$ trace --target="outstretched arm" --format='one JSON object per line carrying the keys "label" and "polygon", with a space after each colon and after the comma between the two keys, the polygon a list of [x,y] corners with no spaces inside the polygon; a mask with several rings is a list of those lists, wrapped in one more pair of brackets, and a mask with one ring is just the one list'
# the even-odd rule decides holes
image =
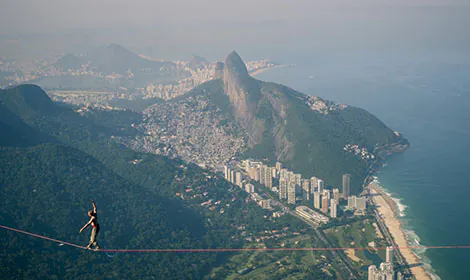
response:
{"label": "outstretched arm", "polygon": [[93,199],[90,201],[92,202],[93,210],[96,215],[97,212],[97,208],[95,203]]}
{"label": "outstretched arm", "polygon": [[90,222],[88,222],[81,228],[79,232],[80,232],[80,233],[90,225],[94,219],[94,217],[93,217],[88,221]]}

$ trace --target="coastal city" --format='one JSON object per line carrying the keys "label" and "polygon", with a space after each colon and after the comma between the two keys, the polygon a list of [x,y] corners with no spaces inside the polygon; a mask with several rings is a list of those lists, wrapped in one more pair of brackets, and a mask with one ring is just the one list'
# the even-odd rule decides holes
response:
{"label": "coastal city", "polygon": [[[276,162],[275,166],[268,166],[260,162],[247,159],[234,166],[224,166],[224,178],[236,186],[246,191],[254,202],[264,209],[271,210],[274,218],[293,212],[288,209],[295,209],[295,215],[318,227],[340,217],[343,211],[352,211],[354,216],[366,216],[367,201],[373,205],[376,205],[370,200],[370,195],[364,196],[351,195],[351,174],[342,175],[342,192],[337,188],[327,189],[323,180],[314,176],[305,180],[301,174],[297,174],[283,167],[282,163]],[[368,266],[368,280],[396,280],[407,279],[407,272],[397,271],[394,267],[394,257],[395,251],[393,246],[386,246],[385,262],[380,263],[379,269],[374,265]],[[369,251],[376,251],[375,241],[368,242]],[[272,205],[280,206],[281,211],[275,212]],[[396,263],[400,266],[406,263],[401,259]],[[340,208],[340,200],[348,203]]]}
{"label": "coastal city", "polygon": [[60,279],[327,280],[468,280],[470,218],[468,171],[470,164],[470,34],[470,0],[340,1],[312,1],[260,0],[256,1],[42,0],[3,0],[0,5],[0,225],[0,279]]}
{"label": "coastal city", "polygon": [[[282,246],[306,232],[301,230],[293,232],[287,228],[275,229],[276,220],[292,216],[304,224],[326,248],[345,248],[344,252],[331,251],[332,258],[343,275],[350,275],[352,279],[367,276],[369,280],[390,280],[410,279],[417,274],[426,277],[422,267],[413,265],[419,261],[411,250],[404,248],[408,243],[396,220],[397,212],[387,195],[379,189],[375,181],[365,186],[362,194],[352,195],[352,174],[338,174],[342,179],[342,186],[332,186],[319,177],[307,177],[288,169],[281,161],[269,166],[266,161],[242,158],[248,148],[246,138],[238,125],[225,115],[204,95],[184,95],[198,86],[221,76],[222,64],[218,62],[211,63],[200,57],[187,61],[175,61],[160,70],[164,73],[182,74],[171,83],[149,83],[142,87],[133,88],[118,86],[113,90],[92,89],[88,90],[75,90],[53,89],[48,91],[49,96],[56,101],[77,105],[76,111],[82,115],[98,110],[126,110],[116,105],[116,101],[149,101],[149,105],[140,112],[142,119],[130,126],[140,132],[135,136],[112,136],[113,141],[137,151],[173,158],[196,164],[202,168],[222,174],[224,179],[247,194],[246,202],[255,204],[268,213],[264,218],[271,227],[262,232],[248,232],[244,223],[233,225],[239,233],[231,238],[241,238],[247,242],[263,246],[267,242],[275,241]],[[6,76],[11,83],[26,82],[43,77],[92,76],[110,81],[133,79],[138,73],[129,70],[124,74],[96,72],[95,68],[87,64],[78,69],[65,71],[50,64],[41,63],[43,70],[28,72],[24,75]],[[190,186],[174,194],[178,198],[196,203],[202,208],[219,215],[226,215],[240,197],[234,195],[229,199],[224,199],[203,186]],[[301,100],[312,110],[324,115],[346,109],[347,105],[337,104],[312,96]],[[344,146],[343,151],[349,153],[373,166],[378,156],[358,144],[351,143]],[[252,75],[281,66],[268,60],[246,62],[248,71]],[[14,71],[17,66],[12,62],[2,62],[3,70]],[[326,259],[320,259],[326,276],[331,274]],[[238,275],[244,275],[257,270],[253,268],[239,270]],[[228,192],[235,193],[231,187]]]}
{"label": "coastal city", "polygon": [[[199,85],[214,79],[223,65],[219,62],[209,62],[201,57],[195,56],[190,60],[182,61],[155,62],[163,64],[154,75],[156,80],[161,80],[161,76],[166,77],[163,82],[157,83],[150,81],[142,83],[132,83],[128,82],[136,79],[145,74],[145,68],[132,70],[128,69],[122,73],[100,71],[89,61],[85,61],[74,68],[64,66],[63,60],[72,60],[77,56],[69,55],[60,57],[54,56],[34,61],[18,61],[0,57],[0,86],[6,87],[23,83],[44,83],[44,87],[53,100],[77,105],[110,109],[118,109],[119,107],[112,105],[117,101],[150,100],[155,99],[170,100],[182,95]],[[246,61],[248,71],[253,75],[282,65],[278,64],[267,59]],[[134,59],[143,59],[145,58],[136,54]],[[77,86],[74,81],[81,81]],[[66,84],[71,81],[70,87]],[[82,81],[88,81],[84,85]],[[148,63],[154,62],[149,59]]]}

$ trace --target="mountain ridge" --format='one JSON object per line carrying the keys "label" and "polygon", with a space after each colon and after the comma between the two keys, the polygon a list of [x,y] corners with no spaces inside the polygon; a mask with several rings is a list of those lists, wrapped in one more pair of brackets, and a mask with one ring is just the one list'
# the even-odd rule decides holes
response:
{"label": "mountain ridge", "polygon": [[[77,235],[80,226],[87,221],[86,211],[90,205],[90,198],[96,199],[100,213],[100,223],[102,227],[98,240],[104,248],[238,248],[243,246],[244,231],[257,232],[288,226],[298,230],[301,222],[281,220],[264,220],[267,211],[246,200],[247,194],[214,174],[197,166],[161,156],[136,152],[114,142],[113,137],[119,130],[105,130],[93,122],[93,118],[87,118],[69,108],[52,102],[54,114],[43,111],[49,108],[40,107],[34,111],[27,102],[10,102],[4,103],[5,99],[22,101],[22,97],[29,95],[48,98],[43,91],[37,93],[38,87],[29,85],[0,92],[0,113],[13,107],[19,110],[8,110],[18,120],[32,128],[21,135],[35,140],[40,133],[51,138],[20,146],[0,142],[0,219],[10,226],[80,244],[86,244],[87,235]],[[158,275],[163,278],[191,279],[201,279],[209,273],[214,266],[224,265],[232,254],[150,254],[139,257],[139,262],[130,256],[123,255],[112,260],[105,255],[79,251],[65,246],[61,247],[39,240],[31,240],[9,232],[0,236],[0,254],[9,256],[8,265],[0,266],[0,274],[10,278],[70,278],[95,279],[97,275],[112,278],[140,279]],[[6,129],[2,137],[15,139],[10,130]],[[215,201],[212,207],[204,206],[203,201]],[[227,275],[230,271],[220,271],[217,275]],[[86,269],[92,259],[93,270]],[[11,123],[11,127],[17,129],[17,123]],[[245,231],[238,230],[241,225]]]}
{"label": "mountain ridge", "polygon": [[[282,85],[257,80],[250,76],[242,59],[236,52],[231,52],[225,61],[221,82],[211,82],[201,85],[186,95],[189,96],[205,96],[212,100],[222,100],[221,93],[228,97],[229,104],[213,103],[221,113],[226,115],[241,128],[246,138],[247,146],[244,156],[260,159],[267,159],[272,166],[277,161],[284,163],[287,167],[308,177],[317,176],[325,179],[327,184],[341,186],[342,174],[351,173],[353,177],[353,192],[360,192],[368,168],[380,154],[379,147],[387,147],[395,143],[409,144],[405,138],[389,128],[375,116],[362,109],[325,100],[319,97],[309,96]],[[357,145],[358,149],[363,149],[369,158],[363,158],[346,149],[347,145]]]}

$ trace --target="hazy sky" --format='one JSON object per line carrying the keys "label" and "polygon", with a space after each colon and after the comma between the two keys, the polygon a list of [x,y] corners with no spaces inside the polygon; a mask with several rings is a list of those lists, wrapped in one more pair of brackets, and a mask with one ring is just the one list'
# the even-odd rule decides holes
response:
{"label": "hazy sky", "polygon": [[[299,0],[176,0],[168,1],[148,0],[0,0],[0,34],[41,34],[34,38],[37,48],[49,48],[49,43],[54,50],[77,51],[81,48],[108,43],[118,43],[142,52],[172,56],[187,55],[193,53],[218,56],[232,49],[244,49],[254,54],[269,47],[273,53],[286,49],[333,48],[359,49],[364,47],[379,48],[394,47],[401,48],[426,46],[430,47],[465,48],[470,40],[468,29],[470,25],[470,0],[345,0],[341,1]],[[12,40],[7,36],[8,41],[0,44],[0,51],[7,55],[13,50],[18,51],[31,46],[24,46],[24,41]]]}
{"label": "hazy sky", "polygon": [[132,25],[147,25],[155,23],[167,22],[216,21],[222,20],[231,21],[253,21],[278,19],[295,20],[322,16],[322,10],[339,11],[343,9],[356,8],[371,12],[375,9],[388,9],[392,7],[451,7],[468,5],[469,1],[459,0],[400,0],[396,1],[374,0],[345,0],[341,1],[297,0],[175,0],[168,1],[155,0],[1,0],[0,19],[2,32],[14,31],[36,31],[46,28],[56,30],[64,28],[76,28],[111,27],[117,24]]}

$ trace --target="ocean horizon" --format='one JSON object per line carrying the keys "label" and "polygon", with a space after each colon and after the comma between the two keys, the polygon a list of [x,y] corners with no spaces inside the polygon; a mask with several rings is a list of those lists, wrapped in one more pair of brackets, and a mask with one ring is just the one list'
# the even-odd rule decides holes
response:
{"label": "ocean horizon", "polygon": [[[399,205],[401,213],[400,219],[410,242],[426,246],[451,245],[470,245],[467,238],[470,225],[464,221],[470,216],[470,209],[466,205],[470,198],[470,187],[466,176],[466,169],[470,164],[470,146],[466,144],[470,131],[470,116],[467,110],[470,106],[470,56],[463,53],[443,52],[403,53],[363,53],[334,55],[330,54],[301,54],[275,58],[282,64],[295,64],[295,67],[281,67],[258,74],[257,79],[284,84],[306,94],[318,96],[333,101],[363,108],[374,114],[388,126],[404,135],[410,142],[410,147],[405,153],[393,155],[388,161],[386,166],[377,175],[381,185],[394,199]],[[415,251],[429,272],[433,274],[434,279],[463,279],[467,278],[466,266],[470,261],[470,255],[463,249],[434,249]]]}

